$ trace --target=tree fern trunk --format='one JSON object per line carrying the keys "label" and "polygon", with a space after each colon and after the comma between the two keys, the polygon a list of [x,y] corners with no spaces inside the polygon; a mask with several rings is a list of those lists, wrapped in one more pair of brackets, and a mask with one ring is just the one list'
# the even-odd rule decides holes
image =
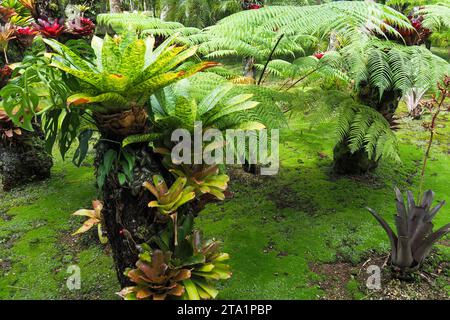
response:
{"label": "tree fern trunk", "polygon": [[256,70],[254,66],[256,62],[254,57],[247,57],[243,59],[243,76],[251,78],[255,80],[256,80]]}
{"label": "tree fern trunk", "polygon": [[[255,80],[256,80],[256,70],[254,66],[256,62],[255,58],[253,57],[245,57],[243,61],[243,76],[251,78]],[[241,2],[241,6],[242,10],[249,10],[249,6],[255,2],[251,0],[242,0]]]}
{"label": "tree fern trunk", "polygon": [[363,148],[353,153],[350,151],[348,139],[344,139],[344,140],[336,145],[333,151],[334,155],[333,169],[334,173],[339,174],[363,174],[375,169],[378,165],[377,162],[370,159],[367,153]]}
{"label": "tree fern trunk", "polygon": [[[144,181],[151,181],[152,175],[162,175],[170,181],[169,173],[162,165],[159,157],[152,152],[148,145],[135,145],[132,150],[128,150],[136,159],[133,175],[133,182],[129,185],[120,185],[117,173],[117,167],[112,169],[107,178],[102,190],[102,196],[104,203],[103,215],[104,225],[112,252],[119,281],[122,287],[130,285],[129,280],[124,274],[126,268],[133,267],[138,258],[139,250],[139,245],[147,241],[159,231],[165,224],[155,223],[155,210],[147,205],[153,198],[150,193],[141,187]],[[118,151],[118,145],[111,142],[100,141],[96,147],[96,172],[99,173],[99,167],[102,163],[104,154],[111,149]]]}
{"label": "tree fern trunk", "polygon": [[[368,153],[363,148],[353,153],[350,150],[348,137],[336,145],[333,151],[334,155],[333,171],[338,174],[363,174],[368,172],[377,168],[379,162],[372,159],[370,159]],[[368,85],[362,85],[358,94],[359,102],[375,109],[382,114],[387,121],[393,126],[394,124],[394,115],[397,109],[402,94],[397,90],[393,91],[385,91],[381,99],[379,97],[379,90]]]}

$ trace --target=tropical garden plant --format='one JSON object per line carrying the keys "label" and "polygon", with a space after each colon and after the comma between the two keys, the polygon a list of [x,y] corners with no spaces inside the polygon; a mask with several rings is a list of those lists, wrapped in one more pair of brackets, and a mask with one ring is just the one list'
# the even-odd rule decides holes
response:
{"label": "tropical garden plant", "polygon": [[[89,139],[82,138],[86,130],[99,130],[100,138],[96,146],[96,174],[104,205],[102,209],[103,226],[111,246],[121,286],[130,285],[129,273],[124,274],[125,270],[136,263],[141,246],[147,243],[152,250],[163,250],[164,254],[171,252],[178,254],[178,243],[183,243],[193,232],[179,231],[186,216],[194,213],[187,203],[201,197],[205,193],[211,193],[222,199],[228,177],[217,175],[217,170],[208,170],[198,175],[173,177],[170,171],[171,163],[163,160],[163,155],[155,152],[159,146],[169,150],[174,145],[167,143],[171,129],[180,128],[192,130],[195,120],[202,120],[210,127],[216,127],[221,129],[246,127],[261,128],[266,120],[258,116],[258,112],[247,114],[247,110],[256,108],[258,103],[250,100],[252,94],[236,94],[224,99],[234,86],[230,84],[208,89],[198,105],[194,97],[170,94],[169,85],[179,82],[177,90],[190,85],[179,81],[218,64],[211,62],[204,62],[195,57],[197,48],[175,45],[175,35],[154,48],[154,38],[138,39],[135,33],[129,33],[119,36],[111,37],[107,35],[104,40],[94,36],[91,45],[95,54],[92,60],[84,59],[67,46],[51,39],[42,40],[53,51],[43,56],[49,65],[45,70],[43,79],[34,76],[29,83],[28,90],[41,87],[51,88],[58,83],[64,85],[58,90],[50,90],[45,98],[36,94],[29,100],[8,95],[8,89],[13,89],[11,84],[4,89],[6,111],[10,114],[23,115],[41,114],[48,143],[52,145],[58,138],[60,150],[63,156],[77,136],[80,142],[79,150],[85,149]],[[188,281],[184,284],[192,297],[206,297],[209,287],[205,284],[202,290]],[[197,276],[216,277],[209,266],[201,269],[197,262],[189,265],[191,269],[199,268]],[[36,72],[37,64],[32,64],[13,81],[25,81],[24,76]],[[175,234],[174,243],[164,247],[158,238]],[[21,117],[23,127],[30,126],[31,116]],[[215,261],[213,254],[205,251],[209,265]],[[90,218],[88,225],[98,221],[98,217]],[[42,107],[42,102],[48,98],[51,102]],[[83,126],[83,121],[87,121],[91,125]],[[209,297],[217,295],[210,291]],[[148,182],[154,176],[153,184]],[[184,171],[184,176],[192,171]]]}
{"label": "tropical garden plant", "polygon": [[[216,25],[210,27],[200,34],[191,36],[194,42],[196,38],[201,42],[200,49],[208,57],[240,56],[246,58],[251,57],[254,61],[252,68],[261,71],[260,77],[256,77],[254,72],[250,73],[260,84],[265,72],[273,75],[293,78],[280,89],[292,89],[314,75],[321,75],[333,74],[341,80],[348,80],[353,88],[354,104],[345,100],[338,126],[339,140],[334,153],[334,170],[338,173],[364,173],[376,167],[380,157],[397,158],[395,136],[385,130],[386,122],[394,126],[393,116],[401,98],[416,90],[436,91],[436,83],[444,74],[448,73],[448,63],[421,47],[398,45],[390,41],[384,41],[378,38],[396,39],[400,42],[405,41],[401,33],[406,31],[417,32],[408,18],[388,7],[376,3],[356,2],[338,2],[315,6],[293,7],[269,7],[239,13],[225,18]],[[445,27],[445,14],[447,8],[444,4],[440,13],[424,7],[423,25],[429,28]],[[285,55],[297,56],[309,51],[316,61],[316,66],[312,65],[313,59],[299,59],[294,63],[286,59]],[[315,55],[313,49],[324,45],[319,42],[321,37],[330,38],[327,51]],[[366,106],[377,111],[385,120],[369,111],[356,116],[360,106]],[[375,142],[377,149],[376,153],[368,152]],[[239,33],[231,32],[234,27],[245,31]],[[328,56],[333,57],[329,62],[321,61]],[[424,73],[420,70],[432,70]]]}
{"label": "tropical garden plant", "polygon": [[412,194],[409,190],[407,194],[408,201],[406,206],[403,197],[400,191],[396,187],[396,202],[397,212],[395,216],[396,234],[389,225],[374,209],[367,208],[387,233],[391,246],[390,263],[402,278],[410,273],[419,269],[430,252],[433,246],[437,241],[450,232],[450,223],[433,232],[433,219],[445,203],[445,201],[440,202],[436,207],[432,208],[432,203],[434,198],[434,194],[430,189],[425,193],[422,201],[416,204]]}
{"label": "tropical garden plant", "polygon": [[97,227],[97,231],[100,242],[104,244],[109,240],[103,235],[102,224],[103,217],[102,216],[103,203],[98,200],[93,200],[92,203],[93,210],[81,209],[73,213],[73,215],[78,216],[84,216],[88,218],[79,229],[76,230],[72,235],[82,234],[88,231],[96,225]]}
{"label": "tropical garden plant", "polygon": [[[88,217],[74,235],[82,234],[96,226],[101,243],[109,242],[121,288],[118,296],[132,300],[192,299],[212,299],[218,296],[218,281],[230,278],[229,254],[221,252],[221,243],[215,239],[203,240],[194,225],[194,219],[208,202],[221,201],[229,197],[227,168],[217,163],[191,161],[199,154],[190,154],[191,165],[171,157],[176,144],[170,137],[176,129],[184,129],[193,138],[201,123],[201,136],[209,130],[281,128],[287,125],[285,114],[297,108],[319,118],[337,117],[338,142],[334,157],[334,171],[341,173],[362,173],[375,167],[381,158],[400,160],[394,130],[399,126],[394,116],[401,98],[413,106],[419,104],[434,115],[429,127],[430,139],[422,172],[423,177],[435,133],[437,116],[446,109],[444,103],[449,78],[441,79],[449,70],[449,64],[418,45],[427,41],[429,34],[446,27],[446,11],[424,6],[408,18],[388,6],[364,2],[345,2],[298,6],[269,6],[276,1],[157,1],[125,4],[110,0],[111,12],[142,7],[144,12],[101,14],[96,21],[105,38],[93,36],[95,24],[84,16],[86,5],[66,7],[66,19],[53,16],[34,1],[7,0],[0,9],[0,17],[5,23],[16,21],[6,43],[22,47],[23,61],[3,68],[0,111],[0,171],[5,173],[17,159],[6,160],[4,150],[23,151],[14,144],[20,140],[26,144],[30,135],[39,136],[39,147],[50,152],[56,145],[64,159],[74,149],[73,162],[79,167],[88,155],[90,147],[95,144],[94,168],[99,200],[92,201],[93,209],[76,211],[73,215]],[[419,206],[409,192],[407,207],[397,189],[397,235],[373,209],[372,214],[387,232],[391,242],[391,262],[403,274],[419,269],[434,243],[449,231],[449,224],[433,233],[432,220],[444,203],[432,209],[433,193],[427,191]],[[244,70],[240,74],[209,60],[225,60],[230,57],[238,57],[244,60]],[[203,143],[202,147],[213,151],[225,145],[222,137],[210,143]],[[215,9],[196,16],[192,14],[201,2]],[[421,101],[423,95],[441,92],[428,103]],[[240,12],[209,26],[230,10]],[[256,172],[248,163],[250,156],[245,149],[245,169]],[[50,168],[43,162],[35,161],[40,168]]]}
{"label": "tropical garden plant", "polygon": [[[433,232],[434,225],[432,221],[437,214],[444,205],[446,201],[442,201],[433,208],[434,193],[430,190],[424,192],[421,203],[416,203],[413,195],[411,191],[407,191],[407,202],[405,205],[403,197],[399,189],[395,187],[397,212],[394,217],[397,234],[393,231],[389,225],[375,210],[368,208],[369,211],[380,224],[387,233],[391,246],[390,262],[400,277],[405,277],[418,270],[422,265],[424,261],[431,251],[434,244],[440,239],[450,232],[450,223]],[[418,198],[422,195],[423,184],[425,177],[425,172],[430,154],[431,149],[436,132],[436,122],[439,115],[443,112],[449,112],[449,107],[445,102],[450,96],[450,78],[446,75],[443,82],[438,84],[438,93],[433,96],[432,100],[427,102],[426,110],[432,114],[431,124],[427,125],[427,130],[430,134],[424,157],[423,164],[420,176]]]}
{"label": "tropical garden plant", "polygon": [[[45,138],[40,126],[40,122],[37,117],[29,114],[20,114],[15,107],[18,101],[22,101],[23,96],[29,97],[32,102],[39,100],[38,96],[45,97],[47,91],[43,90],[43,86],[38,87],[25,85],[29,79],[37,79],[39,66],[32,70],[31,69],[24,73],[20,81],[12,80],[8,83],[11,77],[16,78],[17,74],[21,74],[23,70],[39,59],[29,55],[22,63],[16,64],[10,66],[6,65],[1,69],[1,86],[0,95],[2,99],[0,102],[0,112],[2,115],[0,121],[2,136],[0,143],[1,152],[0,169],[3,179],[2,183],[5,190],[9,190],[26,182],[45,179],[50,176],[50,170],[53,164],[52,158],[45,145]],[[9,103],[13,100],[14,107],[9,108]],[[37,105],[35,109],[40,109]]]}

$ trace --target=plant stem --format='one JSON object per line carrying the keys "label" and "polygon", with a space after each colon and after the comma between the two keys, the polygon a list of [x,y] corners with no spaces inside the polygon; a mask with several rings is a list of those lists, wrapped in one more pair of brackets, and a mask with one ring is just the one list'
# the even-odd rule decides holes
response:
{"label": "plant stem", "polygon": [[5,61],[6,64],[10,64],[9,63],[7,55],[7,51],[6,53],[7,50],[5,49],[3,50]]}
{"label": "plant stem", "polygon": [[428,144],[424,158],[419,185],[419,190],[418,197],[420,200],[422,193],[423,185],[425,172],[428,161],[429,155],[430,157],[430,152],[434,138],[435,134],[435,130],[437,118],[441,111],[441,107],[446,97],[446,92],[442,92],[442,96],[439,103],[437,107],[437,110],[433,116],[432,121],[430,125],[430,137],[428,143]]}
{"label": "plant stem", "polygon": [[277,47],[281,41],[284,36],[284,34],[281,34],[281,35],[278,39],[269,56],[263,69],[259,79],[257,85],[260,85],[267,68],[269,63],[270,62],[275,51]]}
{"label": "plant stem", "polygon": [[[319,70],[323,67],[323,65],[321,66],[316,68],[311,71],[296,81],[286,89],[284,90],[287,91],[298,84],[300,82],[315,72]],[[284,87],[284,86],[285,85],[281,86]]]}

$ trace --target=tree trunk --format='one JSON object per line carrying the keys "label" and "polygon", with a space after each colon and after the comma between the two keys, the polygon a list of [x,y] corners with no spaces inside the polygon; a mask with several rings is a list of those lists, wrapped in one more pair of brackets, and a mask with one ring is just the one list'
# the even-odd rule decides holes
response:
{"label": "tree trunk", "polygon": [[21,136],[15,136],[13,142],[8,142],[0,141],[0,173],[2,177],[3,190],[8,191],[24,184],[28,182],[44,180],[50,177],[50,171],[53,164],[51,155],[46,152],[45,147],[45,142],[40,128],[36,127],[34,132],[23,131]]}
{"label": "tree trunk", "polygon": [[[147,204],[155,198],[141,185],[146,181],[151,181],[153,175],[161,175],[170,182],[169,172],[162,166],[159,156],[154,154],[147,144],[134,145],[132,149],[127,149],[136,159],[133,175],[133,182],[129,185],[120,185],[117,174],[117,168],[112,169],[105,182],[102,192],[104,204],[103,215],[104,225],[112,251],[118,278],[122,288],[131,284],[124,274],[125,269],[134,267],[135,263],[138,259],[139,245],[148,241],[164,227],[164,223],[154,222],[158,218],[156,211]],[[105,153],[111,149],[119,151],[118,145],[110,142],[100,141],[96,147],[96,162],[97,175]]]}
{"label": "tree trunk", "polygon": [[122,0],[109,0],[110,8],[110,13],[120,13],[122,12],[121,1]]}
{"label": "tree trunk", "polygon": [[334,155],[333,169],[334,173],[339,174],[363,174],[375,169],[379,165],[376,161],[369,159],[367,152],[363,148],[354,153],[351,153],[348,140],[344,138],[344,140],[336,145],[333,151]]}
{"label": "tree trunk", "polygon": [[[349,143],[348,139],[343,139],[343,141],[337,144],[333,150],[334,156],[333,171],[338,174],[363,174],[376,169],[379,162],[369,158],[368,154],[363,148],[353,153],[352,154],[349,148]],[[372,87],[368,85],[362,85],[358,95],[359,102],[375,109],[382,114],[387,121],[393,126],[394,124],[394,115],[398,107],[399,102],[401,98],[401,94],[398,90],[392,91],[385,91],[380,101],[379,96],[378,89]]]}
{"label": "tree trunk", "polygon": [[248,57],[243,59],[243,75],[244,77],[248,77],[253,79],[256,80],[256,70],[254,66],[256,62],[254,57]]}
{"label": "tree trunk", "polygon": [[[153,175],[161,175],[170,186],[174,179],[168,170],[163,166],[161,155],[154,153],[147,143],[129,145],[125,150],[134,160],[132,176],[132,181],[121,185],[118,176],[118,171],[123,171],[120,162],[112,165],[112,169],[107,176],[101,191],[104,203],[103,216],[103,223],[111,246],[117,274],[121,286],[125,287],[131,284],[124,274],[125,269],[134,267],[135,263],[138,259],[140,244],[152,242],[151,239],[167,227],[167,223],[171,222],[170,217],[161,216],[155,208],[149,208],[148,203],[156,198],[142,186],[145,181],[152,181]],[[146,111],[141,108],[134,108],[121,113],[105,115],[95,114],[94,117],[102,137],[96,147],[96,159],[95,164],[97,178],[101,173],[101,167],[104,160],[104,156],[108,150],[114,150],[117,154],[121,154],[121,143],[125,137],[135,134],[141,134],[149,131]],[[183,214],[184,210],[178,213]]]}

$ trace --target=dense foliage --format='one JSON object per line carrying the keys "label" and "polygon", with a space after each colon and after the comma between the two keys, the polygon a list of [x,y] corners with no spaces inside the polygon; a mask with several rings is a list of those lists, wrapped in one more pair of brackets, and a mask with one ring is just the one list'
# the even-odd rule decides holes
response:
{"label": "dense foliage", "polygon": [[[74,215],[88,218],[73,235],[84,234],[96,226],[100,242],[110,245],[121,287],[120,297],[132,300],[213,299],[218,295],[217,282],[230,278],[229,254],[221,252],[221,243],[215,239],[203,240],[193,221],[207,203],[225,200],[230,195],[227,168],[220,163],[195,162],[179,163],[170,156],[175,144],[171,133],[184,128],[192,137],[201,122],[203,132],[214,127],[223,134],[229,129],[248,130],[279,129],[287,126],[287,113],[303,112],[314,123],[336,117],[337,142],[334,152],[334,172],[339,173],[365,173],[376,168],[380,160],[401,162],[395,131],[398,125],[395,115],[402,98],[412,113],[427,94],[440,108],[430,127],[431,136],[422,171],[422,179],[436,127],[434,122],[448,96],[449,63],[421,45],[429,45],[433,35],[448,32],[449,8],[447,2],[417,7],[402,1],[391,1],[389,6],[373,2],[345,1],[311,5],[306,1],[294,1],[289,5],[278,5],[272,1],[129,1],[128,7],[142,12],[117,13],[120,3],[110,1],[111,13],[97,14],[95,21],[102,37],[95,35],[94,20],[87,17],[92,9],[86,4],[68,5],[62,14],[60,2],[51,11],[30,0],[3,0],[0,9],[0,48],[3,52],[5,65],[1,70],[0,143],[11,145],[13,140],[35,130],[45,142],[49,153],[56,144],[63,158],[76,143],[73,162],[80,167],[95,143],[95,174],[100,200],[92,201],[93,209],[76,211]],[[397,188],[396,236],[385,220],[370,208],[372,214],[386,231],[391,242],[391,263],[404,274],[420,268],[435,242],[449,232],[449,224],[433,233],[432,220],[444,202],[431,209],[434,194],[428,190],[419,206],[409,191],[407,207]],[[236,57],[243,60],[242,74],[226,65]],[[223,140],[201,146],[223,147]],[[17,62],[9,66],[12,51]]]}

